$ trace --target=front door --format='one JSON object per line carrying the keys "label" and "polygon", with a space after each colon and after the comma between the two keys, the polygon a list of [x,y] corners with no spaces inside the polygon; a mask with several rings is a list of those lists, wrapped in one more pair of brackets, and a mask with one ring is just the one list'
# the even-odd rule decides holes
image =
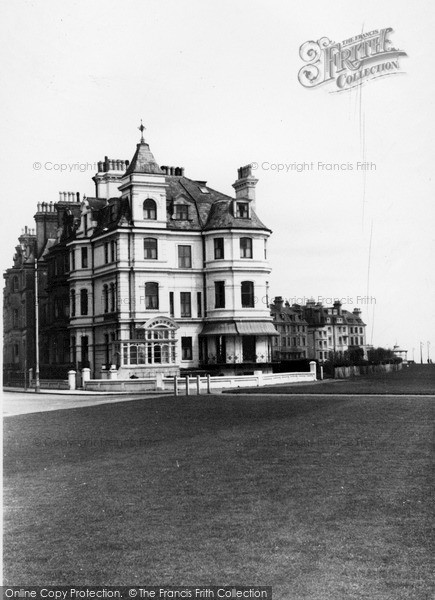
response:
{"label": "front door", "polygon": [[256,362],[256,340],[255,336],[242,336],[242,340],[243,362]]}

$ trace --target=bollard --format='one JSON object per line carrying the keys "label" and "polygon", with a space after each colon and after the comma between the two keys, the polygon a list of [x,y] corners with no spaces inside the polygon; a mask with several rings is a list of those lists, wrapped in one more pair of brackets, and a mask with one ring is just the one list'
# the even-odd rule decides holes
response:
{"label": "bollard", "polygon": [[189,376],[186,376],[185,378],[186,392],[186,396],[189,396]]}
{"label": "bollard", "polygon": [[90,380],[90,368],[83,368],[82,371],[82,387],[85,388],[86,386],[86,382]]}
{"label": "bollard", "polygon": [[112,380],[117,380],[118,373],[116,367],[115,367],[112,365],[109,372],[109,379]]}
{"label": "bollard", "polygon": [[258,377],[257,378],[257,386],[259,387],[263,386],[263,372],[260,370],[254,370],[254,376]]}
{"label": "bollard", "polygon": [[71,370],[69,371],[68,372],[68,379],[69,389],[71,390],[75,390],[76,388],[76,371],[72,370]]}
{"label": "bollard", "polygon": [[323,367],[321,364],[320,369],[320,379],[323,380]]}
{"label": "bollard", "polygon": [[207,374],[207,393],[210,394],[211,392],[211,381],[210,374]]}
{"label": "bollard", "polygon": [[200,387],[201,383],[200,381],[200,377],[198,374],[196,378],[197,388],[197,395],[200,395]]}
{"label": "bollard", "polygon": [[178,396],[178,379],[176,374],[174,377],[174,395],[177,396]]}
{"label": "bollard", "polygon": [[156,390],[162,390],[164,389],[163,378],[163,373],[156,373]]}

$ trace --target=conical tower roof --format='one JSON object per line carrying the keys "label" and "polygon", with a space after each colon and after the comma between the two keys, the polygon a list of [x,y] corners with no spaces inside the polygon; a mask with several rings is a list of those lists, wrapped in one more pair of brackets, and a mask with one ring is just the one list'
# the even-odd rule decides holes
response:
{"label": "conical tower roof", "polygon": [[158,174],[163,174],[152,153],[148,144],[142,139],[138,145],[137,143],[137,148],[132,160],[126,172],[126,175],[135,173]]}

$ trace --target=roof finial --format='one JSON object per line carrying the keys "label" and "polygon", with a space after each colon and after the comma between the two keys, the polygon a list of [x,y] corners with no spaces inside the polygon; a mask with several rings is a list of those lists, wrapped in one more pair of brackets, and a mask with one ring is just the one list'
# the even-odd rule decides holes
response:
{"label": "roof finial", "polygon": [[144,143],[145,142],[143,134],[144,130],[146,129],[143,123],[141,118],[141,124],[138,128],[141,132],[141,138],[140,143]]}

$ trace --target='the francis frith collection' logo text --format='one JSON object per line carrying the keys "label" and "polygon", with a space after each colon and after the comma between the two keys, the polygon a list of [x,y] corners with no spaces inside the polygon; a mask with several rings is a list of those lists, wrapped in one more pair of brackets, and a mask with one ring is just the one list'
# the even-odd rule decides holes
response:
{"label": "'the francis frith collection' logo text", "polygon": [[332,42],[329,38],[324,37],[317,41],[308,41],[301,45],[299,52],[301,59],[306,63],[300,70],[298,76],[299,81],[304,87],[311,88],[321,85],[335,82],[337,89],[334,91],[343,91],[359,85],[368,80],[389,75],[400,73],[399,57],[407,56],[405,52],[393,47],[389,36],[393,30],[390,27],[357,35],[340,43]]}

